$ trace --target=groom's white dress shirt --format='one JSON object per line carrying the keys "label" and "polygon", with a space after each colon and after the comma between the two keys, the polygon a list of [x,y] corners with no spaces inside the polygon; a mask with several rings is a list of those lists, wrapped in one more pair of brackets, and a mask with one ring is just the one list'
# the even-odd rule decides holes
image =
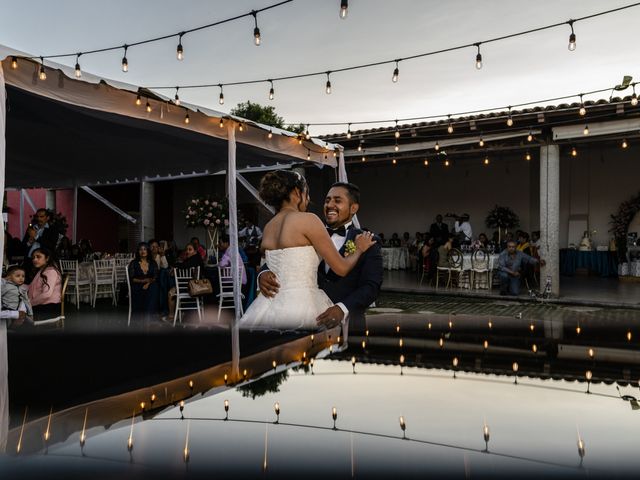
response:
{"label": "groom's white dress shirt", "polygon": [[[330,238],[338,251],[343,247],[346,241],[346,235],[342,236],[337,234],[333,234]],[[344,317],[343,322],[347,320],[349,313],[348,309],[346,307],[341,301],[335,304],[339,306],[344,313]],[[353,222],[349,222],[344,225],[346,231],[352,226]],[[325,261],[325,273],[328,273],[330,269],[329,265]]]}

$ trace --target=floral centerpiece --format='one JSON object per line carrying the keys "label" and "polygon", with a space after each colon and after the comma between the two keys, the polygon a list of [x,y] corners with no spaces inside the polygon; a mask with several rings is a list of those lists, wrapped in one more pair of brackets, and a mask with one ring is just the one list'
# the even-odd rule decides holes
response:
{"label": "floral centerpiece", "polygon": [[217,255],[217,249],[218,239],[220,235],[229,224],[228,217],[228,204],[226,199],[218,199],[208,195],[193,197],[188,201],[184,213],[187,228],[204,228],[206,232],[207,248],[208,252]]}
{"label": "floral centerpiece", "polygon": [[512,229],[520,225],[519,217],[513,210],[508,207],[496,205],[490,210],[485,220],[486,227],[493,229],[498,228],[498,241],[501,242],[502,230],[504,229],[505,236],[509,229]]}

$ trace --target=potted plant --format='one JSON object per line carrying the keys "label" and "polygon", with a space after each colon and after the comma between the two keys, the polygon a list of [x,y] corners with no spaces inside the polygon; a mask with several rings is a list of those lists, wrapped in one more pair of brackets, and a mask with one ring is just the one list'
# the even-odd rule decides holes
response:
{"label": "potted plant", "polygon": [[504,206],[495,205],[495,207],[489,211],[485,221],[486,226],[491,229],[498,229],[499,243],[501,242],[502,230],[504,229],[505,236],[509,229],[514,229],[520,225],[519,217],[513,210],[508,207]]}

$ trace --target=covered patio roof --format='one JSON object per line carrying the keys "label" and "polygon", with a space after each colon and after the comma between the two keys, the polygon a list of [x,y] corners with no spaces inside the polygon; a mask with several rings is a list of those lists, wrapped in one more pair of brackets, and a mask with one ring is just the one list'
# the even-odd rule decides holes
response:
{"label": "covered patio roof", "polygon": [[[7,145],[6,186],[10,188],[57,188],[170,178],[185,175],[207,175],[227,170],[228,159],[228,130],[220,125],[231,121],[236,123],[237,169],[244,169],[310,161],[322,166],[338,166],[333,154],[340,146],[316,139],[300,139],[293,133],[191,105],[175,103],[152,92],[121,85],[115,86],[86,74],[78,80],[68,67],[45,67],[47,80],[38,79],[40,64],[20,57],[17,68],[12,68],[12,57],[6,57],[2,63],[7,89],[6,141]],[[141,98],[140,106],[135,100],[139,94]],[[147,111],[147,101],[151,111]]]}

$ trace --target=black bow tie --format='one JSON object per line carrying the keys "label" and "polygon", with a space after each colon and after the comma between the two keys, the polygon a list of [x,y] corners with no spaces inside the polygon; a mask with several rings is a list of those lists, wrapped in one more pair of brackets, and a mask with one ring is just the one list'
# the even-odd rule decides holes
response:
{"label": "black bow tie", "polygon": [[333,229],[329,227],[327,227],[327,231],[330,236],[334,235],[344,236],[342,237],[346,236],[346,230],[345,226],[343,226],[336,229]]}

